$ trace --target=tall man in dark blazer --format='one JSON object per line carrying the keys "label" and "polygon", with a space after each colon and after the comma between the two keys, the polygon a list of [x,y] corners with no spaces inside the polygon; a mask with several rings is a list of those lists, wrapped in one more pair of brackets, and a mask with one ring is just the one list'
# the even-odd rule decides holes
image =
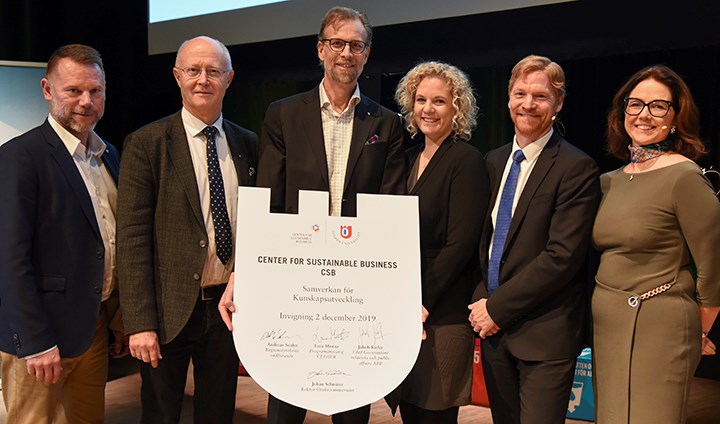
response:
{"label": "tall man in dark blazer", "polygon": [[93,131],[104,112],[106,82],[102,60],[96,49],[82,45],[67,45],[56,50],[48,61],[46,75],[41,82],[44,97],[49,103],[49,116],[43,124],[0,146],[0,200],[0,346],[2,362],[2,392],[6,407],[8,423],[101,423],[104,417],[104,394],[108,365],[108,326],[112,322],[116,338],[116,353],[120,353],[124,339],[119,321],[115,271],[115,214],[119,158],[117,150]]}
{"label": "tall man in dark blazer", "polygon": [[482,339],[482,358],[486,383],[494,422],[504,424],[563,423],[569,399],[577,356],[582,348],[586,306],[587,275],[581,269],[585,261],[595,214],[600,196],[597,165],[591,158],[567,142],[551,127],[563,104],[565,89],[564,72],[558,64],[539,56],[528,56],[514,66],[509,85],[509,109],[515,128],[514,141],[487,154],[493,210],[487,219],[481,240],[480,257],[484,278],[475,291],[470,317],[471,322]]}
{"label": "tall man in dark blazer", "polygon": [[315,89],[271,103],[266,113],[260,146],[260,159],[258,185],[271,188],[271,212],[298,213],[298,190],[318,190],[330,192],[329,212],[333,215],[356,216],[356,193],[374,193],[393,194],[404,193],[403,169],[402,124],[400,117],[360,93],[358,79],[370,54],[372,39],[372,27],[363,13],[347,8],[337,7],[330,10],[323,19],[317,43],[318,56],[324,68],[324,79]]}
{"label": "tall man in dark blazer", "polygon": [[228,49],[218,41],[207,37],[198,37],[181,44],[173,71],[184,103],[181,111],[146,126],[128,136],[124,146],[118,205],[118,268],[125,327],[130,337],[130,354],[141,360],[143,423],[175,423],[179,421],[189,361],[193,361],[195,388],[194,413],[196,423],[231,423],[233,415],[236,389],[238,360],[231,334],[224,326],[218,312],[218,301],[224,290],[233,266],[234,235],[238,186],[255,184],[257,153],[257,135],[222,118],[222,101],[234,75]]}
{"label": "tall man in dark blazer", "polygon": [[[372,27],[364,14],[349,8],[335,7],[326,14],[322,22],[317,44],[318,55],[324,70],[324,78],[319,86],[308,92],[289,97],[272,103],[266,113],[260,144],[260,156],[258,186],[271,188],[271,212],[298,213],[298,190],[330,191],[328,210],[331,216],[356,216],[356,194],[362,193],[404,194],[402,134],[402,124],[399,116],[361,94],[359,90],[358,79],[369,56],[372,39]],[[306,411],[270,396],[268,406],[268,423],[290,424],[303,422]],[[333,423],[368,423],[370,407],[366,406],[350,411],[334,415]],[[224,298],[227,309],[233,310],[230,287]]]}

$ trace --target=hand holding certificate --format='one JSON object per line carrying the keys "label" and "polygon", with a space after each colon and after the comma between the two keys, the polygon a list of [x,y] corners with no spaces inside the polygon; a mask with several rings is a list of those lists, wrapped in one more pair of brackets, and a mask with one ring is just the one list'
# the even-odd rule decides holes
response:
{"label": "hand holding certificate", "polygon": [[266,390],[283,401],[328,415],[358,407],[376,401],[399,385],[412,368],[418,352],[422,334],[420,272],[417,197],[408,196],[358,195],[358,217],[329,217],[327,213],[327,192],[301,192],[299,215],[269,213],[269,190],[242,187],[239,194],[237,248],[235,274],[233,327],[236,347],[242,362],[249,374]]}

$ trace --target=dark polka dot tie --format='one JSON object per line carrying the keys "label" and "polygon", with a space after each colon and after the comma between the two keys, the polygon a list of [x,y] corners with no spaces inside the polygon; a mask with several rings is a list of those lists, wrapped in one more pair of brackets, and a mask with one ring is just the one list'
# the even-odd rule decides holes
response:
{"label": "dark polka dot tie", "polygon": [[216,127],[208,126],[201,132],[207,137],[207,151],[208,173],[210,193],[210,204],[215,235],[216,251],[218,257],[225,265],[231,257],[232,249],[232,238],[231,227],[227,210],[224,189],[224,185],[215,142],[217,131]]}

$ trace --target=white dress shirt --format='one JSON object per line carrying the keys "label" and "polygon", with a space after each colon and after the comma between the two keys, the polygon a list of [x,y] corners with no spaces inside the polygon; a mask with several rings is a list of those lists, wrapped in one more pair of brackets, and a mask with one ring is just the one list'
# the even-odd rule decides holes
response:
{"label": "white dress shirt", "polygon": [[117,279],[115,267],[116,251],[116,223],[115,214],[117,203],[117,187],[115,182],[101,158],[107,147],[106,145],[95,132],[91,132],[88,137],[88,146],[83,145],[80,140],[64,128],[50,115],[47,120],[62,141],[70,154],[84,182],[91,200],[105,250],[104,261],[104,273],[102,293],[102,301],[107,300],[117,285]]}
{"label": "white dress shirt", "polygon": [[222,115],[212,125],[217,129],[216,144],[218,158],[222,175],[227,209],[233,236],[233,254],[225,266],[217,256],[214,231],[214,225],[210,205],[210,194],[207,155],[207,141],[202,132],[207,125],[190,113],[187,109],[183,108],[181,114],[182,119],[190,152],[197,184],[201,208],[208,237],[207,256],[202,275],[201,286],[206,287],[227,283],[234,261],[235,243],[235,235],[237,212],[238,179],[225,133],[222,126]]}
{"label": "white dress shirt", "polygon": [[[540,155],[553,133],[552,127],[546,134],[521,149],[517,143],[517,136],[514,136],[511,152],[507,160],[503,173],[497,196],[491,213],[493,228],[495,227],[501,196],[512,164],[514,151],[522,150],[525,158],[520,164],[520,169],[512,207],[512,214],[514,217],[514,212],[523,190]],[[493,248],[493,236],[490,239],[490,247],[488,251],[488,257]]]}

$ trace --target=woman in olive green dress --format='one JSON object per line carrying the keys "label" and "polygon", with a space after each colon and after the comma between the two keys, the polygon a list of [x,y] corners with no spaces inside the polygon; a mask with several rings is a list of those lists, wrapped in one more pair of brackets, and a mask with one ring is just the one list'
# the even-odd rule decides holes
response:
{"label": "woman in olive green dress", "polygon": [[[596,403],[596,420],[598,424],[631,423],[676,424],[685,422],[690,382],[702,354],[715,354],[715,345],[706,337],[720,309],[720,261],[717,257],[717,248],[720,244],[720,204],[702,171],[693,161],[706,151],[699,137],[699,121],[698,112],[687,86],[675,72],[664,66],[654,66],[642,70],[631,77],[615,96],[608,119],[608,149],[615,156],[630,163],[601,177],[603,196],[593,231],[593,242],[602,255],[592,302],[594,337],[594,376]],[[697,265],[697,280],[693,279],[690,270],[691,257]]]}

